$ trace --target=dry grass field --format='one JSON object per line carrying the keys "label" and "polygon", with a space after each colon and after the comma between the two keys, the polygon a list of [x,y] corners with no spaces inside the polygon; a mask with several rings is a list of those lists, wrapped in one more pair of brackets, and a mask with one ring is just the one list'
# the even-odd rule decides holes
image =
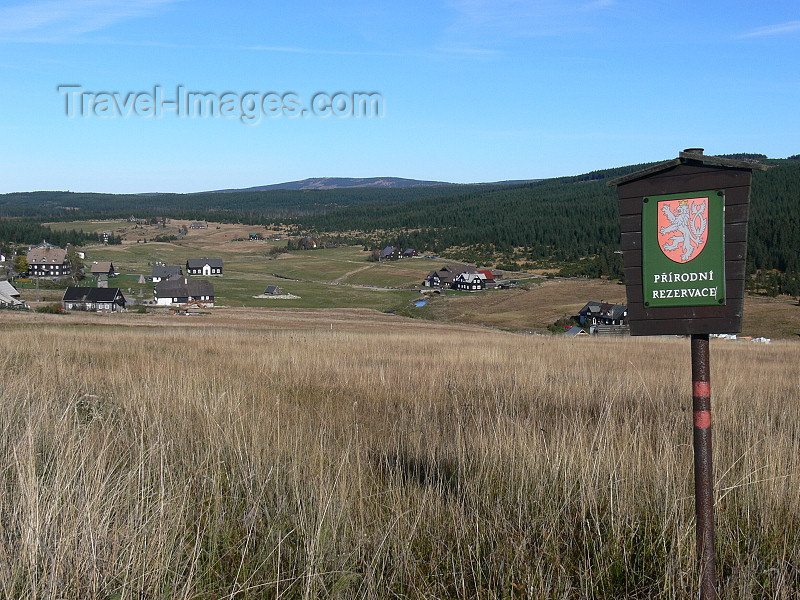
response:
{"label": "dry grass field", "polygon": [[[93,599],[410,598],[692,598],[695,592],[689,351],[687,340],[581,339],[514,335],[467,325],[446,325],[359,310],[228,310],[202,316],[0,314],[3,375],[0,391],[0,597]],[[799,346],[792,342],[761,344],[711,344],[718,550],[724,598],[796,598],[800,592]]]}

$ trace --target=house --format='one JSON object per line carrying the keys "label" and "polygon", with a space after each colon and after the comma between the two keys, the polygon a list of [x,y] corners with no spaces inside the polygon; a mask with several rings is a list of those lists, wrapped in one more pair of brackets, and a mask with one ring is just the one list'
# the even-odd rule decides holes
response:
{"label": "house", "polygon": [[116,273],[112,262],[108,261],[94,261],[91,266],[90,273],[94,276],[105,275],[109,277],[116,275]]}
{"label": "house", "polygon": [[283,295],[284,293],[281,287],[274,285],[268,285],[264,292],[264,295]]}
{"label": "house", "polygon": [[477,269],[473,266],[467,265],[448,265],[437,271],[431,271],[426,277],[422,285],[426,287],[443,288],[454,288],[454,282],[456,277],[463,273],[477,273]]}
{"label": "house", "polygon": [[151,279],[155,283],[168,279],[178,277],[182,277],[183,275],[182,266],[154,265]]}
{"label": "house", "polygon": [[382,250],[379,255],[379,260],[396,260],[400,258],[400,249],[393,246],[388,246]]}
{"label": "house", "polygon": [[26,257],[29,267],[29,272],[31,276],[38,277],[47,277],[54,278],[71,275],[72,271],[71,266],[66,257],[67,251],[61,248],[53,246],[45,242],[27,251]]}
{"label": "house", "polygon": [[63,305],[66,310],[78,310],[102,312],[118,312],[124,310],[126,302],[124,297],[119,288],[96,288],[69,286],[65,292],[63,298]]}
{"label": "house", "polygon": [[485,289],[485,280],[477,273],[472,273],[464,272],[459,274],[454,278],[452,287],[459,290],[476,291]]}
{"label": "house", "polygon": [[418,254],[416,250],[412,248],[407,248],[402,254],[402,258],[408,258],[417,256]]}
{"label": "house", "polygon": [[3,307],[22,308],[26,308],[27,304],[21,300],[19,291],[9,282],[3,279],[0,283],[0,303]]}
{"label": "house", "polygon": [[188,259],[186,263],[186,274],[190,276],[212,276],[221,277],[223,273],[223,260],[220,258],[210,258],[204,257],[199,259]]}
{"label": "house", "polygon": [[214,305],[214,287],[208,280],[191,280],[181,277],[181,278],[162,281],[154,286],[154,299],[156,304],[162,306],[184,305],[195,304],[199,306],[210,307]]}
{"label": "house", "polygon": [[207,224],[197,221],[195,221],[190,224],[190,229],[203,229],[207,228]]}
{"label": "house", "polygon": [[298,248],[302,250],[308,250],[317,248],[318,244],[318,240],[314,237],[304,237],[298,241]]}
{"label": "house", "polygon": [[250,234],[249,232],[249,240],[252,241],[260,241],[262,238],[260,233],[255,232],[251,232]]}
{"label": "house", "polygon": [[627,325],[627,306],[594,301],[590,301],[578,312],[577,319],[581,325]]}

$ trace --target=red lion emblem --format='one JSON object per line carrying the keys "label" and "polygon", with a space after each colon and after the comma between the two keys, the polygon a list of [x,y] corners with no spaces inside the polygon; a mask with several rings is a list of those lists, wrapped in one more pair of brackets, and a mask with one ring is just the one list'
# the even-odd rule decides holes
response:
{"label": "red lion emblem", "polygon": [[690,261],[700,254],[706,243],[708,235],[708,208],[709,200],[706,196],[702,198],[678,199],[659,202],[658,225],[658,240],[660,249],[672,261],[683,264]]}

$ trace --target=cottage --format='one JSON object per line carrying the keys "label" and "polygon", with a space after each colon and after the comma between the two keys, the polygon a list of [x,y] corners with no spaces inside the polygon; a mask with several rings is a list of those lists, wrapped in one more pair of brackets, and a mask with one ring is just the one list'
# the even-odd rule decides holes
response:
{"label": "cottage", "polygon": [[477,269],[473,266],[465,265],[448,265],[437,271],[432,271],[428,274],[423,282],[423,286],[427,287],[442,288],[454,288],[455,277],[463,273],[477,273]]}
{"label": "cottage", "polygon": [[125,309],[126,302],[124,297],[119,288],[96,288],[69,286],[65,292],[63,298],[63,305],[66,310],[78,310],[102,312],[118,312]]}
{"label": "cottage", "polygon": [[408,248],[402,253],[402,258],[409,258],[417,256],[418,254],[416,250],[412,248]]}
{"label": "cottage", "polygon": [[274,285],[268,285],[264,292],[264,295],[283,295],[284,293],[281,287]]}
{"label": "cottage", "polygon": [[388,246],[382,250],[379,255],[379,260],[397,260],[400,256],[400,249],[393,246]]}
{"label": "cottage", "polygon": [[71,275],[71,266],[66,257],[67,250],[53,246],[45,242],[28,251],[26,256],[29,267],[30,276],[39,277],[45,277],[54,278]]}
{"label": "cottage", "polygon": [[197,221],[195,221],[190,224],[190,229],[203,229],[207,228],[207,224]]}
{"label": "cottage", "polygon": [[160,281],[183,276],[182,267],[178,265],[174,266],[166,265],[154,265],[151,279],[155,283],[161,282]]}
{"label": "cottage", "polygon": [[186,263],[186,274],[190,276],[210,276],[221,277],[223,274],[223,260],[220,258],[210,258],[204,257],[199,259],[188,259]]}
{"label": "cottage", "polygon": [[21,300],[19,291],[10,283],[3,279],[0,283],[0,305],[5,307],[20,308],[27,307],[27,304]]}
{"label": "cottage", "polygon": [[251,232],[250,234],[249,232],[249,240],[252,241],[258,241],[262,240],[262,237],[260,233],[255,232]]}
{"label": "cottage", "polygon": [[108,261],[94,261],[91,266],[90,273],[94,276],[105,275],[109,277],[116,275],[115,269],[112,262]]}
{"label": "cottage", "polygon": [[454,278],[452,287],[455,289],[469,291],[476,291],[485,289],[485,280],[477,273],[469,273],[465,272],[459,274]]}
{"label": "cottage", "polygon": [[210,307],[214,305],[214,287],[208,280],[189,280],[184,278],[161,281],[154,286],[154,299],[156,304],[162,306],[184,305],[195,304],[199,306]]}
{"label": "cottage", "polygon": [[578,312],[577,319],[581,325],[627,325],[627,306],[594,301],[590,301]]}

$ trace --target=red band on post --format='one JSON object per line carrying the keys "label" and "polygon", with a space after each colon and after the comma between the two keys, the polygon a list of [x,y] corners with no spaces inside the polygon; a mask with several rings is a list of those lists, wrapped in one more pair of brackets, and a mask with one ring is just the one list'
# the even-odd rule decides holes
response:
{"label": "red band on post", "polygon": [[703,411],[694,411],[694,427],[702,429],[710,428],[711,424],[711,411],[701,410]]}
{"label": "red band on post", "polygon": [[710,397],[710,382],[704,381],[694,381],[693,384],[693,393],[694,397]]}

